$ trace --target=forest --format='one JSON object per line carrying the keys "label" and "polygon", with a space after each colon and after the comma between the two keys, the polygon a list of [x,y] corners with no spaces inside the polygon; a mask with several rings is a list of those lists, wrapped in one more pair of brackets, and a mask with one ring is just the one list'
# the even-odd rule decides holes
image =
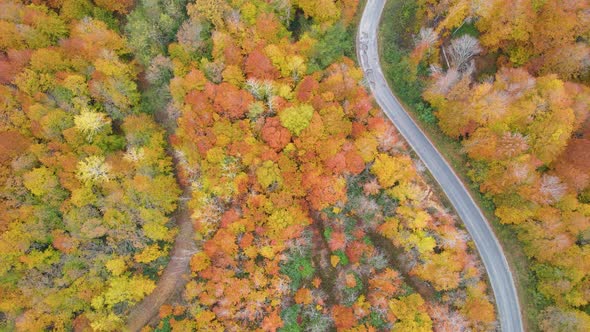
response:
{"label": "forest", "polygon": [[[499,328],[493,294],[475,245],[420,161],[371,97],[366,80],[356,62],[354,39],[363,1],[345,0],[0,0],[0,331],[125,331],[136,324],[133,310],[159,292],[166,297],[142,331],[494,331]],[[469,160],[469,176],[495,205],[495,215],[514,230],[530,263],[542,312],[538,329],[545,331],[584,331],[590,328],[590,184],[587,119],[590,102],[590,4],[584,1],[541,0],[528,2],[448,0],[390,0],[403,2],[406,21],[401,20],[395,47],[396,92],[410,105],[420,107],[419,118],[436,124],[444,134],[460,143]],[[186,258],[186,270],[166,295],[158,286],[165,281],[167,264]],[[177,257],[179,241],[188,241],[192,249]]]}
{"label": "forest", "polygon": [[528,260],[530,291],[529,329],[547,331],[585,331],[590,329],[590,166],[589,162],[590,56],[590,2],[549,0],[520,2],[497,0],[483,2],[459,0],[443,1],[428,0],[416,1],[397,0],[390,2],[390,13],[400,19],[387,26],[389,42],[382,57],[389,63],[388,75],[397,93],[415,110],[415,114],[436,139],[457,142],[456,147],[448,149],[466,155],[464,173],[482,194],[492,213],[515,234]]}

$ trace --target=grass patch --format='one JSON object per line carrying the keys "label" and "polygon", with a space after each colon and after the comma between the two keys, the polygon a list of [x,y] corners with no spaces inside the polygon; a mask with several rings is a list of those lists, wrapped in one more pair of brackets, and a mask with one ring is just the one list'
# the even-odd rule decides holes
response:
{"label": "grass patch", "polygon": [[[414,70],[408,61],[407,56],[413,46],[412,37],[419,28],[416,18],[417,4],[412,0],[389,0],[386,4],[381,22],[379,39],[381,62],[384,73],[390,85],[403,104],[405,108],[449,163],[469,190],[472,196],[490,223],[502,245],[505,254],[513,272],[523,312],[525,330],[538,331],[539,314],[543,307],[547,305],[547,301],[536,289],[535,277],[529,267],[530,263],[515,235],[515,230],[510,226],[502,225],[494,214],[495,207],[491,199],[483,195],[479,190],[479,186],[470,179],[468,175],[471,168],[470,161],[462,150],[461,143],[448,137],[439,128],[432,109],[429,104],[422,99],[421,94],[425,87],[426,70],[421,66]],[[453,33],[459,36],[465,34],[477,36],[479,33],[473,24],[465,24]],[[443,192],[435,183],[433,178],[429,175],[429,181],[437,191],[440,197],[445,197]]]}
{"label": "grass patch", "polygon": [[466,23],[462,25],[452,33],[453,38],[459,37],[466,34],[474,37],[478,38],[480,34],[479,30],[476,27],[474,22],[470,22],[472,23]]}

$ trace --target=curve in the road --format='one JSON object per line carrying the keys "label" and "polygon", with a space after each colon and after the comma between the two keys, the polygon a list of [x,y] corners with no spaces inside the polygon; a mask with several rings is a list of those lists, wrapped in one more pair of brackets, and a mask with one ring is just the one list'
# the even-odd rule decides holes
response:
{"label": "curve in the road", "polygon": [[363,13],[357,36],[357,55],[374,96],[381,108],[428,168],[447,196],[465,225],[475,243],[488,274],[495,298],[502,331],[511,332],[522,332],[523,328],[520,306],[514,281],[509,265],[499,243],[487,221],[463,184],[453,170],[421,130],[406,112],[390,89],[384,76],[380,65],[377,39],[379,24],[386,0],[368,0]]}

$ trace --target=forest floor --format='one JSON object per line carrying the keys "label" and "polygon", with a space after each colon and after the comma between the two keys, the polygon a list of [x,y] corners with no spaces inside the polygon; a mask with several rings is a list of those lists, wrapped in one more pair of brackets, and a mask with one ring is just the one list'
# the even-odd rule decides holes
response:
{"label": "forest floor", "polygon": [[371,232],[367,235],[375,247],[381,249],[380,252],[384,254],[389,264],[388,265],[396,268],[401,274],[405,283],[418,293],[421,297],[428,301],[435,299],[436,292],[431,285],[411,273],[412,267],[411,261],[404,256],[403,249],[394,246],[392,242],[377,232]]}

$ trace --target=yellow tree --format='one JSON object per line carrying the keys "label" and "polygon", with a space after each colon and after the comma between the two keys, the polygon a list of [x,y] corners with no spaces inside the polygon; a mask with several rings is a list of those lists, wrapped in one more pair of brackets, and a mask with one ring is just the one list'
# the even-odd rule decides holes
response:
{"label": "yellow tree", "polygon": [[388,188],[393,186],[397,183],[411,180],[415,175],[415,170],[411,159],[408,155],[392,156],[385,154],[378,154],[372,167],[371,166],[371,171],[377,178],[380,185],[384,188]]}
{"label": "yellow tree", "polygon": [[312,119],[314,113],[314,109],[311,105],[303,104],[302,105],[289,107],[279,112],[279,118],[283,126],[288,129],[293,135],[298,136],[304,129],[308,127]]}
{"label": "yellow tree", "polygon": [[92,142],[94,136],[98,133],[105,127],[109,125],[111,121],[105,113],[95,112],[85,109],[79,114],[74,117],[74,122],[75,126],[81,133],[85,135],[87,141]]}
{"label": "yellow tree", "polygon": [[415,293],[410,295],[389,301],[389,309],[398,319],[393,326],[392,331],[405,331],[428,332],[432,331],[432,320],[426,311],[425,300],[418,294]]}
{"label": "yellow tree", "polygon": [[86,184],[91,184],[105,182],[109,180],[110,176],[110,171],[111,167],[106,162],[104,156],[89,156],[83,160],[78,162],[76,175],[79,180]]}

